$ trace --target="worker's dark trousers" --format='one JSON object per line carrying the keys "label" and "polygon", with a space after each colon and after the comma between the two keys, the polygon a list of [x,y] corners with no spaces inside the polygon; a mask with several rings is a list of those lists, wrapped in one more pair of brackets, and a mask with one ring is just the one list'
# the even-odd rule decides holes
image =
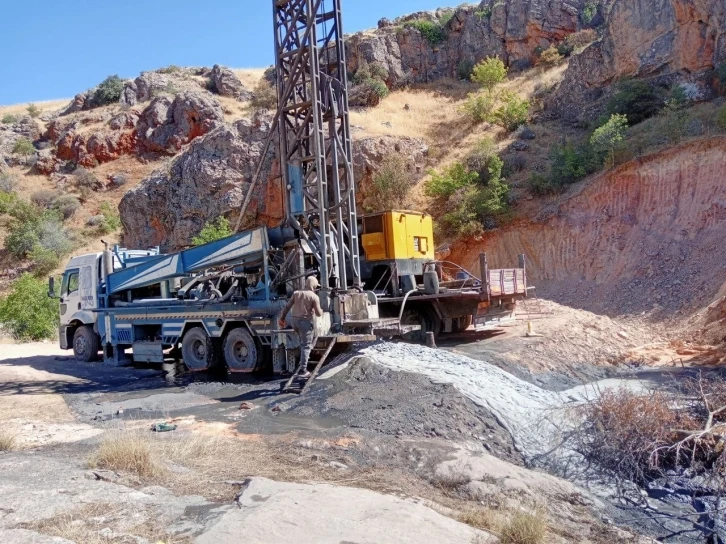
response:
{"label": "worker's dark trousers", "polygon": [[314,324],[312,320],[307,318],[299,318],[293,317],[291,323],[294,330],[298,333],[300,341],[300,366],[303,372],[306,371],[311,352],[315,344],[316,340]]}

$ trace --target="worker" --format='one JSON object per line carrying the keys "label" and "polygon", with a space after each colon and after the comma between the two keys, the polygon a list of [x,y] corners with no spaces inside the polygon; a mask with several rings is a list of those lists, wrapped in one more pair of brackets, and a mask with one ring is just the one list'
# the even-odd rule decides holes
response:
{"label": "worker", "polygon": [[302,378],[307,378],[311,375],[307,370],[309,358],[316,341],[316,335],[314,321],[315,316],[323,316],[319,296],[314,292],[319,286],[317,279],[311,276],[306,279],[306,290],[295,291],[281,314],[279,323],[282,328],[286,327],[285,317],[292,309],[292,317],[291,324],[294,330],[298,333],[300,341],[300,362],[296,374]]}

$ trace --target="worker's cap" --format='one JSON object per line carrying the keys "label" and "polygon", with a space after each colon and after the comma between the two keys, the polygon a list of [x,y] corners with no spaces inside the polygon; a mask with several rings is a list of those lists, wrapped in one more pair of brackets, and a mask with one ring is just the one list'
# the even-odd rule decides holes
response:
{"label": "worker's cap", "polygon": [[319,283],[317,279],[315,277],[311,276],[307,278],[306,283],[306,287],[311,290],[314,290],[319,287]]}

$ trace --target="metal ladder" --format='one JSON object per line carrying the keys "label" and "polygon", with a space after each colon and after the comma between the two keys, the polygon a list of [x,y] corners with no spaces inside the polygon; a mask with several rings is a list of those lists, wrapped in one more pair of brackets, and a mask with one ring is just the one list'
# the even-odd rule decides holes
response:
{"label": "metal ladder", "polygon": [[322,336],[317,338],[316,343],[311,352],[307,370],[313,365],[315,365],[308,378],[303,378],[299,376],[300,368],[291,376],[282,389],[282,393],[289,393],[304,394],[316,377],[330,354],[337,341],[337,337],[333,336]]}

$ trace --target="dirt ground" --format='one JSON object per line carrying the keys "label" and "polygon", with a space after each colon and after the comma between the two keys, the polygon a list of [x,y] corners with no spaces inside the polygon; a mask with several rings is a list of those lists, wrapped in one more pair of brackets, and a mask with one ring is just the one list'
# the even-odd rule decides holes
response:
{"label": "dirt ground", "polygon": [[[119,368],[79,363],[51,344],[2,345],[0,356],[0,417],[4,434],[15,440],[9,451],[0,454],[0,539],[11,542],[45,542],[42,537],[61,537],[73,542],[207,542],[226,527],[239,523],[232,505],[251,501],[245,490],[267,488],[280,508],[310,491],[337,501],[335,491],[319,485],[368,490],[365,508],[389,508],[374,502],[391,495],[426,505],[426,511],[410,511],[440,529],[451,519],[457,520],[453,531],[471,531],[471,542],[492,541],[520,508],[545,512],[548,542],[649,542],[616,525],[625,516],[595,492],[535,469],[518,442],[527,427],[512,425],[506,409],[508,396],[545,400],[566,398],[591,381],[624,383],[645,371],[678,370],[677,351],[665,331],[654,331],[638,321],[611,319],[540,300],[510,326],[491,331],[471,331],[439,341],[441,356],[429,355],[413,344],[381,344],[355,350],[341,357],[321,375],[305,397],[280,394],[281,381],[260,376],[244,377],[209,373],[190,375],[178,366]],[[97,460],[101,449],[120,436],[133,436],[134,447],[149,452],[150,470],[104,468]],[[442,365],[443,375],[428,370],[404,371],[386,365],[385,353],[403,353]],[[499,394],[480,402],[472,391],[477,382],[465,376],[495,376]],[[161,421],[177,426],[172,433],[154,433],[149,429]],[[276,487],[259,477],[304,487]],[[638,532],[657,534],[648,524],[638,526]],[[468,371],[456,382],[459,364]],[[243,518],[251,526],[264,518]],[[407,502],[396,507],[403,510],[414,507]],[[295,524],[306,523],[291,513]]]}

